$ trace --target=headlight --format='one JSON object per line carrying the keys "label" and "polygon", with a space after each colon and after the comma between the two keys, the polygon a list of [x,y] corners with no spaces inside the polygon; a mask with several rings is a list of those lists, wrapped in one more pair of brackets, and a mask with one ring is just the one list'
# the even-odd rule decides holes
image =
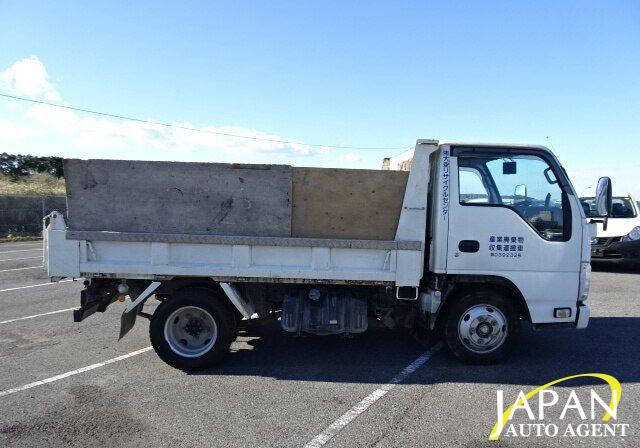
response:
{"label": "headlight", "polygon": [[640,240],[640,226],[637,226],[631,230],[627,236],[627,239],[633,241]]}

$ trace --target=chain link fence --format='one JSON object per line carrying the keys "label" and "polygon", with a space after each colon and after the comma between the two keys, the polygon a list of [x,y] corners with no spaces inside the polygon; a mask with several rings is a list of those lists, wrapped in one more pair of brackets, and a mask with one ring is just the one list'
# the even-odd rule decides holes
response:
{"label": "chain link fence", "polygon": [[52,211],[58,211],[66,214],[66,196],[33,196],[11,195],[0,195],[0,237],[4,237],[8,235],[19,236],[36,236],[41,234],[42,230],[42,218]]}

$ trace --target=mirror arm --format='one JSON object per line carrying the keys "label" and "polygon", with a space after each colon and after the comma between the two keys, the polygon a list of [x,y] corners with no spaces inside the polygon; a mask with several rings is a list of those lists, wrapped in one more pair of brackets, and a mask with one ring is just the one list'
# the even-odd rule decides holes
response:
{"label": "mirror arm", "polygon": [[605,217],[592,218],[588,218],[588,222],[591,223],[602,223],[603,225],[603,231],[606,231],[607,229],[608,220],[608,216],[603,216]]}

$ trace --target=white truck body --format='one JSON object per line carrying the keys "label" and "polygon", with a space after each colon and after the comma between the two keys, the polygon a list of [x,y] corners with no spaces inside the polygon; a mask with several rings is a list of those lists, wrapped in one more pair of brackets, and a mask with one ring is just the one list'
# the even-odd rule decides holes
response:
{"label": "white truck body", "polygon": [[[549,150],[541,146],[464,143],[439,143],[433,140],[419,140],[414,150],[395,239],[387,241],[373,240],[140,233],[68,230],[61,214],[55,212],[46,219],[44,232],[45,264],[51,278],[72,277],[76,278],[156,281],[158,285],[179,278],[207,278],[222,284],[227,295],[243,315],[247,312],[229,292],[229,285],[255,284],[373,286],[391,287],[396,302],[415,302],[421,311],[431,315],[431,328],[445,296],[463,281],[471,285],[508,288],[523,301],[523,316],[535,325],[568,324],[581,328],[587,327],[590,312],[586,303],[590,270],[590,242],[594,228],[587,223],[583,209],[560,164]],[[509,160],[517,160],[524,166],[532,161],[549,165],[544,174],[551,188],[558,188],[558,199],[551,199],[549,193],[544,201],[526,198],[521,204],[499,192],[500,182],[483,178],[485,164],[475,154],[482,155],[493,163],[499,155],[505,176],[510,175]],[[468,198],[466,177],[471,172],[480,177],[483,191]],[[545,229],[544,219],[553,225],[560,221],[563,229]],[[531,177],[523,181],[539,182]],[[450,287],[439,287],[443,281]]]}

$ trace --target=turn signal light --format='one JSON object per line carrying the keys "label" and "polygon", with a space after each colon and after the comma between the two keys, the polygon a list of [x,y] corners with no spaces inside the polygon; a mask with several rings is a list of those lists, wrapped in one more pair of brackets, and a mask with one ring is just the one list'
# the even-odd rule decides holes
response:
{"label": "turn signal light", "polygon": [[569,308],[555,308],[554,311],[554,317],[557,318],[567,318],[571,317],[571,309]]}

